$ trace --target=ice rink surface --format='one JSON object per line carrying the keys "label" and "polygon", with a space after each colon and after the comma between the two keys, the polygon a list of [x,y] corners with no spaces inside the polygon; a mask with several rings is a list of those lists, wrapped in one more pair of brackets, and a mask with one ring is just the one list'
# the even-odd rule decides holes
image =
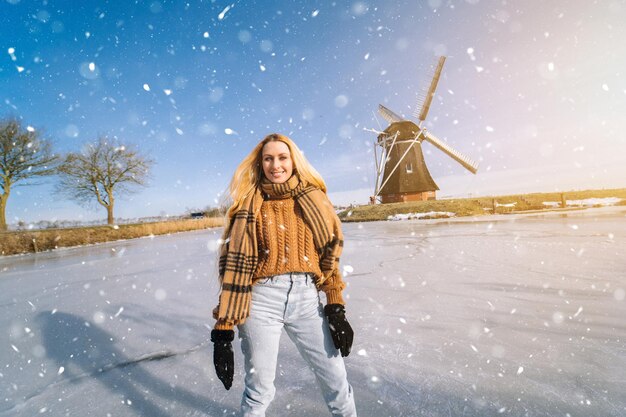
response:
{"label": "ice rink surface", "polygon": [[[344,224],[346,243],[341,262],[346,275],[347,315],[355,331],[354,349],[346,362],[360,417],[439,416],[626,416],[626,206],[565,212],[452,219]],[[233,415],[237,411],[243,387],[242,358],[237,341],[235,381],[230,391],[225,391],[214,374],[209,329],[214,324],[210,313],[218,297],[215,254],[219,229],[87,246],[44,253],[0,258],[0,416],[135,416],[160,417]],[[267,416],[329,416],[313,377],[286,335],[281,341],[276,397]]]}

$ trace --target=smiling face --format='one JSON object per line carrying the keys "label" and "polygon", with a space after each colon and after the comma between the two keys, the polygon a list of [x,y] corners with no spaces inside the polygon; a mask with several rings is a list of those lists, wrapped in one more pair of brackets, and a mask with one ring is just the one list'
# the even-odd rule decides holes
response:
{"label": "smiling face", "polygon": [[262,149],[262,166],[265,177],[270,181],[278,184],[283,183],[289,179],[293,172],[293,162],[289,148],[284,142],[278,141],[272,141],[265,144]]}

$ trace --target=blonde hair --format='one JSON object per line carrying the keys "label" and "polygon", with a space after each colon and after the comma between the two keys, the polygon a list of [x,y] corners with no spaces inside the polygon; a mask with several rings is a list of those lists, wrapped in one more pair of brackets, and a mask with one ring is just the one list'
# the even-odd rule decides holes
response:
{"label": "blonde hair", "polygon": [[229,193],[232,203],[226,214],[226,220],[224,234],[224,239],[228,236],[232,218],[236,212],[242,208],[243,202],[247,196],[254,192],[259,187],[264,176],[262,164],[262,154],[263,148],[267,143],[279,141],[285,143],[289,149],[291,158],[293,163],[293,175],[297,175],[300,180],[321,190],[326,194],[327,190],[324,180],[314,167],[309,163],[302,152],[294,142],[288,137],[277,133],[273,133],[268,135],[254,147],[252,151],[245,157],[236,169],[234,173],[228,188]]}

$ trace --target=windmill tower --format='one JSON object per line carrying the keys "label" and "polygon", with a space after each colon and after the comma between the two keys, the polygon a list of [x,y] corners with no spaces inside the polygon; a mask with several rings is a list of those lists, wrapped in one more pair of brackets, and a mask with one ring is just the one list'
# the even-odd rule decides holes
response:
{"label": "windmill tower", "polygon": [[[471,172],[476,173],[478,165],[467,157],[456,151],[430,133],[422,126],[428,113],[441,73],[445,60],[445,56],[441,56],[435,69],[429,88],[419,95],[414,116],[419,120],[417,124],[398,115],[382,105],[379,105],[379,112],[390,125],[378,135],[374,151],[377,173],[375,192],[371,199],[374,203],[378,198],[383,203],[414,201],[435,199],[438,188],[426,166],[421,145],[423,141],[427,141],[445,153]],[[378,152],[379,145],[381,149],[379,157]]]}

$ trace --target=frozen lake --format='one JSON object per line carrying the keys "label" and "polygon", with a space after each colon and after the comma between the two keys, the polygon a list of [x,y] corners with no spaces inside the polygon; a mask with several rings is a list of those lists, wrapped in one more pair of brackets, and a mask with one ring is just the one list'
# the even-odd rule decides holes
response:
{"label": "frozen lake", "polygon": [[[360,417],[437,416],[626,416],[626,206],[534,215],[500,216],[433,221],[380,222],[344,225],[346,241],[342,262],[347,271],[347,313],[355,332],[355,345],[346,362]],[[237,410],[243,386],[240,346],[235,345],[235,381],[230,391],[225,391],[213,372],[209,327],[213,324],[210,312],[218,297],[214,246],[221,230],[207,230],[0,259],[0,416],[133,416],[162,417],[231,415]],[[267,413],[272,416],[328,416],[313,376],[286,336],[282,337],[276,399]]]}

